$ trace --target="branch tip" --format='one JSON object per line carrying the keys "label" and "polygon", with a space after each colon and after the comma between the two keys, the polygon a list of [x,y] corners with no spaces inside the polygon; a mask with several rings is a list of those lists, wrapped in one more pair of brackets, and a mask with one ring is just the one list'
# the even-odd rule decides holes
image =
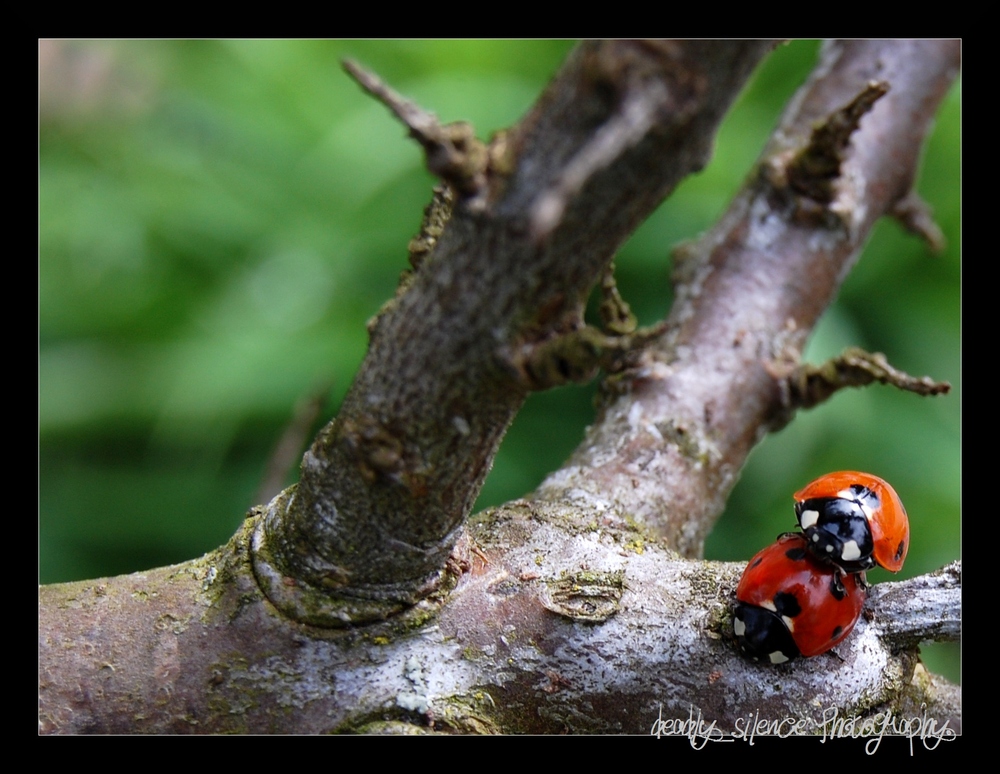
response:
{"label": "branch tip", "polygon": [[422,137],[440,124],[434,114],[424,110],[415,103],[405,98],[390,87],[374,74],[353,60],[345,59],[342,64],[346,72],[368,93],[388,107],[410,130],[414,137],[423,143]]}
{"label": "branch tip", "polygon": [[375,75],[353,60],[345,59],[342,66],[363,89],[388,107],[409,130],[411,136],[419,142],[425,151],[428,170],[449,184],[458,192],[470,198],[478,194],[485,188],[489,156],[487,147],[476,138],[472,126],[466,122],[442,124],[434,113],[425,110],[396,92]]}
{"label": "branch tip", "polygon": [[870,353],[859,348],[852,347],[845,350],[840,356],[833,358],[818,366],[806,364],[797,367],[784,377],[788,403],[787,408],[791,411],[801,408],[812,408],[824,402],[841,389],[848,387],[863,387],[875,382],[889,385],[924,396],[946,394],[951,390],[948,382],[937,382],[928,377],[914,377],[891,366],[883,353]]}
{"label": "branch tip", "polygon": [[934,220],[931,207],[916,192],[911,190],[908,194],[897,202],[890,213],[904,228],[923,239],[931,251],[936,255],[941,254],[947,245],[943,232]]}

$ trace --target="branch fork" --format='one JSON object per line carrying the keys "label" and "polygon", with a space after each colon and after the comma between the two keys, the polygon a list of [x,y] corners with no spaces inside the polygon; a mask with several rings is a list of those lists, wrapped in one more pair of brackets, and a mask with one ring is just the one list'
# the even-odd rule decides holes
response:
{"label": "branch fork", "polygon": [[[374,325],[370,349],[339,412],[303,457],[301,482],[252,512],[228,545],[187,564],[100,582],[43,588],[39,629],[40,723],[48,731],[219,732],[357,730],[386,719],[392,731],[418,722],[465,730],[643,732],[661,705],[666,717],[686,717],[694,700],[706,716],[731,725],[751,695],[766,717],[814,716],[827,705],[868,715],[910,696],[960,718],[961,697],[918,680],[915,641],[956,636],[961,569],[872,592],[872,621],[861,620],[842,657],[787,666],[775,692],[775,671],[746,664],[725,635],[729,604],[743,564],[696,561],[752,447],[773,426],[778,382],[784,385],[788,410],[817,404],[842,387],[880,381],[923,394],[940,394],[946,387],[897,372],[880,355],[851,350],[818,368],[766,361],[769,352],[798,350],[854,261],[873,223],[910,190],[924,132],[958,65],[959,45],[950,41],[849,41],[830,44],[775,134],[786,147],[828,146],[838,159],[843,141],[811,140],[814,117],[841,110],[881,76],[894,87],[860,123],[865,98],[845,114],[852,147],[846,175],[864,182],[852,229],[830,229],[775,207],[774,189],[755,176],[681,272],[688,276],[664,329],[636,330],[605,274],[620,245],[687,173],[705,166],[716,127],[770,43],[758,41],[592,41],[580,45],[527,118],[487,149],[464,125],[444,125],[353,64],[346,69],[400,117],[427,152],[428,166],[454,190],[455,204],[428,218],[411,258],[416,269]],[[650,357],[608,401],[571,459],[524,499],[486,512],[466,523],[501,438],[529,391],[602,365],[625,368],[637,351]],[[578,311],[604,276],[605,331],[586,327]],[[822,152],[815,167],[801,161],[796,184],[828,198]],[[883,611],[920,597],[898,614],[916,623],[883,625]],[[496,352],[512,352],[506,369]]]}

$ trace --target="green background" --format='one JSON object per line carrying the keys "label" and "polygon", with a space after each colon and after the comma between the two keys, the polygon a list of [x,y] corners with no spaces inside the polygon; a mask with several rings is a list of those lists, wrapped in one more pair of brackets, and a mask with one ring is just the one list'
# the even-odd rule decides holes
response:
{"label": "green background", "polygon": [[[365,322],[392,294],[433,184],[416,145],[384,107],[367,97],[340,69],[340,59],[353,56],[444,121],[470,120],[483,140],[522,117],[573,45],[568,41],[41,41],[39,52],[39,575],[43,583],[123,573],[193,558],[227,540],[252,502],[267,460],[299,400],[327,382],[333,385],[323,416],[332,417],[366,349]],[[960,432],[960,84],[955,84],[941,110],[917,183],[949,240],[945,253],[936,256],[893,222],[883,221],[812,340],[806,357],[817,362],[853,344],[884,353],[900,369],[953,383],[950,396],[925,399],[884,387],[845,391],[767,439],[755,450],[705,551],[708,558],[743,561],[794,525],[790,493],[824,472],[846,468],[873,471],[893,483],[910,513],[913,543],[901,578],[929,572],[960,556],[961,451]],[[795,42],[782,46],[763,64],[722,128],[711,165],[683,185],[634,236],[617,260],[620,289],[647,325],[670,309],[670,248],[711,226],[745,178],[788,99],[814,66],[817,43]],[[593,385],[533,395],[507,435],[478,505],[499,503],[529,491],[573,450],[592,415]],[[958,645],[925,648],[930,667],[960,681]],[[875,570],[873,583],[894,578]]]}

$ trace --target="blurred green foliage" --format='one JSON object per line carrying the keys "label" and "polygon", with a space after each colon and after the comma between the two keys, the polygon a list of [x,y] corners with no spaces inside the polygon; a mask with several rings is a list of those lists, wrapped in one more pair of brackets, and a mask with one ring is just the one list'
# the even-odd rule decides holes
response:
{"label": "blurred green foliage", "polygon": [[[369,98],[339,69],[342,57],[354,57],[445,121],[470,120],[482,138],[519,120],[572,47],[569,41],[41,41],[39,51],[39,300],[40,580],[52,582],[132,571],[189,559],[226,541],[252,502],[267,459],[299,399],[327,380],[335,384],[324,417],[333,415],[367,347],[366,321],[393,292],[433,182],[423,168],[420,151],[386,109]],[[918,182],[949,242],[939,257],[893,222],[883,222],[813,338],[806,357],[817,362],[852,344],[884,352],[899,369],[952,382],[950,396],[926,400],[885,387],[845,392],[764,441],[754,453],[705,551],[709,559],[744,560],[793,525],[791,492],[823,472],[847,468],[866,469],[893,482],[910,512],[913,538],[903,578],[932,570],[960,556],[960,87],[957,82],[940,112]],[[814,65],[817,43],[794,42],[779,48],[762,66],[722,127],[713,160],[704,172],[686,181],[634,236],[617,261],[620,288],[646,325],[662,317],[670,308],[669,251],[712,225],[746,176],[787,101]],[[509,432],[479,501],[482,507],[528,492],[571,452],[592,416],[592,385],[533,395]],[[931,667],[959,681],[958,647],[935,646],[927,650]]]}

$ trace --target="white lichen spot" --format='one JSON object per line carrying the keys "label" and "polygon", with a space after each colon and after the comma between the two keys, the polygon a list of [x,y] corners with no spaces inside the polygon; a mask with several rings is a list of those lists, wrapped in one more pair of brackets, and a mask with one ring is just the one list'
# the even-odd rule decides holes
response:
{"label": "white lichen spot", "polygon": [[757,197],[753,203],[750,215],[750,228],[747,240],[748,247],[755,250],[768,251],[787,228],[786,222],[779,214],[775,213],[770,203],[763,197]]}
{"label": "white lichen spot", "polygon": [[[843,239],[842,235],[836,230],[824,229],[815,229],[810,235],[807,240],[807,249],[811,252],[825,252],[835,248],[839,242]],[[848,262],[847,267],[854,265]]]}
{"label": "white lichen spot", "polygon": [[429,707],[427,697],[416,693],[402,692],[397,694],[396,701],[397,706],[410,711],[415,711],[425,715]]}
{"label": "white lichen spot", "polygon": [[410,711],[415,711],[425,715],[429,708],[429,693],[423,668],[416,656],[410,656],[407,660],[404,667],[404,676],[411,683],[413,690],[399,692],[396,697],[397,706]]}
{"label": "white lichen spot", "polygon": [[627,418],[629,426],[632,430],[636,430],[641,426],[643,410],[641,403],[637,401],[630,407]]}
{"label": "white lichen spot", "polygon": [[422,666],[415,656],[410,656],[406,662],[404,670],[405,675],[409,680],[415,684],[422,684],[424,680],[424,674]]}

